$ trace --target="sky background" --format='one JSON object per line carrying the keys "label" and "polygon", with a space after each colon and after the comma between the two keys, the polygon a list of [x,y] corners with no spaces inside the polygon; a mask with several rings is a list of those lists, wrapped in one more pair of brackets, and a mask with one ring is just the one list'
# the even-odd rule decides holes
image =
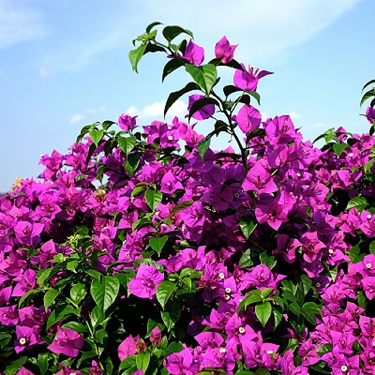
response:
{"label": "sky background", "polygon": [[[0,124],[1,136],[0,159],[0,192],[8,191],[16,177],[37,177],[43,169],[38,164],[40,156],[56,150],[64,154],[73,142],[83,126],[97,121],[114,120],[122,113],[137,114],[139,125],[162,119],[163,105],[169,93],[183,87],[190,79],[182,69],[161,83],[161,73],[166,60],[163,54],[149,54],[139,63],[139,74],[133,73],[128,58],[132,39],[143,33],[149,23],[156,21],[169,25],[178,25],[190,29],[194,34],[196,43],[205,48],[206,62],[213,57],[215,44],[225,34],[232,44],[238,44],[234,57],[240,62],[275,72],[261,80],[258,89],[262,99],[260,110],[266,118],[289,113],[306,138],[312,140],[329,128],[341,126],[352,132],[361,133],[368,131],[369,125],[362,115],[366,110],[359,106],[363,84],[375,77],[374,19],[375,1],[370,0],[204,0],[175,1],[125,0],[88,1],[78,0],[0,0]],[[187,97],[183,97],[171,111],[170,116],[185,114]],[[224,83],[232,84],[233,71],[220,70]],[[227,148],[227,139],[216,140],[213,146]],[[208,124],[203,122],[196,129],[204,133]]]}

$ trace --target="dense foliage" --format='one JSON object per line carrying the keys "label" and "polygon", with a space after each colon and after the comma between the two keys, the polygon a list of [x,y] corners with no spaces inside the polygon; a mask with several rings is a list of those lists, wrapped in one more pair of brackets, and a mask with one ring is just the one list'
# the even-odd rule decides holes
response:
{"label": "dense foliage", "polygon": [[[368,135],[349,134],[344,129],[330,130],[323,135],[324,145],[321,149],[304,140],[287,114],[262,121],[261,112],[252,105],[260,100],[257,88],[260,79],[270,73],[234,61],[235,47],[224,36],[214,48],[215,58],[204,65],[204,50],[190,39],[174,44],[175,39],[192,33],[175,25],[163,28],[164,44],[156,40],[158,23],[153,23],[134,42],[140,45],[129,56],[135,71],[140,60],[148,52],[165,52],[168,58],[162,78],[183,67],[192,79],[184,88],[170,94],[166,106],[166,113],[177,99],[190,92],[186,122],[176,118],[169,124],[158,120],[140,127],[135,116],[121,115],[117,123],[106,121],[84,127],[75,144],[64,154],[54,151],[40,159],[45,168],[38,181],[27,179],[17,181],[12,190],[0,199],[0,372],[4,374],[40,374],[79,375],[126,374],[221,375],[371,374],[375,372],[375,176],[374,100],[365,114],[372,126]],[[226,134],[232,138],[237,147],[214,152],[210,147],[211,136]],[[225,67],[233,70],[233,84],[220,88],[217,70]],[[190,119],[205,121],[213,130],[206,136],[197,133]],[[375,95],[374,88],[365,93],[362,103]]]}

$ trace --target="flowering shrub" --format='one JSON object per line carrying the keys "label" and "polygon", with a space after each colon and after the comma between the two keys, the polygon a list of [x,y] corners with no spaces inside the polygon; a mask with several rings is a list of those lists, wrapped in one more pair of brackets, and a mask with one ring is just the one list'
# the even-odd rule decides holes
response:
{"label": "flowering shrub", "polygon": [[[185,34],[192,38],[192,33],[177,26],[166,26],[162,32],[166,43],[156,41],[158,23],[153,23],[133,42],[141,44],[129,54],[134,71],[142,56],[149,52],[165,52],[169,59],[163,71],[163,80],[176,69],[184,68],[192,79],[184,88],[170,94],[165,111],[181,96],[191,91],[186,122],[176,118],[169,124],[158,120],[141,127],[133,116],[122,114],[117,123],[107,121],[86,126],[65,156],[56,151],[41,158],[44,169],[39,182],[30,179],[18,180],[12,191],[0,198],[0,369],[3,374],[51,374],[80,375],[124,374],[221,375],[373,374],[375,370],[375,168],[375,139],[369,134],[351,134],[340,128],[322,134],[325,144],[321,149],[304,140],[287,115],[262,120],[259,110],[252,105],[261,98],[256,92],[260,79],[271,73],[243,65],[234,60],[235,47],[224,37],[215,45],[215,59],[204,65],[205,51],[191,40],[174,44],[175,39]],[[214,152],[210,147],[210,138],[221,133],[229,134],[238,147]],[[233,84],[222,87],[224,97],[220,98],[217,70],[223,66],[233,70]],[[207,137],[197,133],[190,118],[215,124]],[[374,124],[373,101],[366,112],[367,119]],[[365,94],[363,102],[373,95],[371,90]]]}

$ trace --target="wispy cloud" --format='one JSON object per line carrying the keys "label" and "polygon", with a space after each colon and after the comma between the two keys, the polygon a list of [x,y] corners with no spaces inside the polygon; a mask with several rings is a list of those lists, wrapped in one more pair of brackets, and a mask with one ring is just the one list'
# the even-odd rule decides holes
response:
{"label": "wispy cloud", "polygon": [[[180,2],[178,7],[171,7],[168,1],[153,2],[146,0],[139,0],[139,4],[146,8],[145,14],[153,14],[155,19],[162,19],[165,24],[179,24],[184,27],[191,28],[195,35],[198,43],[213,47],[215,42],[221,38],[223,31],[231,42],[239,45],[236,51],[236,57],[244,61],[260,63],[276,57],[282,60],[289,49],[294,46],[304,42],[330,25],[338,18],[362,0],[282,0],[267,0],[259,1],[239,0],[233,3],[222,0],[193,0],[186,2]],[[192,9],[199,9],[199,11],[192,11]],[[209,28],[207,15],[209,15]]]}
{"label": "wispy cloud", "polygon": [[91,115],[105,112],[107,109],[106,107],[102,106],[98,108],[95,108],[87,109],[79,113],[73,114],[70,118],[69,123],[73,124],[80,123],[84,120],[89,116]]}
{"label": "wispy cloud", "polygon": [[61,71],[79,71],[91,64],[96,56],[114,48],[125,40],[127,35],[125,30],[118,29],[100,37],[89,40],[82,40],[74,42],[70,41],[67,41],[65,47],[64,45],[57,49],[44,54],[40,59],[38,63],[39,65],[38,72],[40,77],[45,78],[55,75],[56,72]]}
{"label": "wispy cloud", "polygon": [[[138,115],[138,119],[145,121],[146,120],[162,120],[164,117],[164,113],[165,101],[159,101],[145,106],[142,110],[134,106],[129,107],[124,113],[128,114],[132,116]],[[186,115],[187,111],[187,107],[185,102],[181,100],[177,100],[170,108],[166,116],[166,120],[169,121],[175,117],[179,117],[181,119]]]}
{"label": "wispy cloud", "polygon": [[0,0],[0,49],[2,49],[16,44],[40,38],[46,35],[47,31],[43,24],[40,12],[26,5],[25,2],[19,2],[8,0]]}

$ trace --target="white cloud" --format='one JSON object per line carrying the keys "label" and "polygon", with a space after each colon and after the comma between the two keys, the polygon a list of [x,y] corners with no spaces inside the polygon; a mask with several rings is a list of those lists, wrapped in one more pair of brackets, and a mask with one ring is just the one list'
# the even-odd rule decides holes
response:
{"label": "white cloud", "polygon": [[20,2],[7,0],[0,0],[0,49],[8,47],[18,43],[24,42],[40,38],[46,35],[47,33],[43,25],[41,14],[36,10],[26,6],[24,2]]}
{"label": "white cloud", "polygon": [[82,113],[79,113],[72,115],[69,121],[69,123],[73,124],[82,122],[85,119],[89,116],[91,115],[105,112],[108,109],[104,106],[102,106],[98,108],[93,108],[84,110]]}
{"label": "white cloud", "polygon": [[72,115],[69,121],[72,125],[73,124],[80,122],[85,118],[83,114],[76,114]]}
{"label": "white cloud", "polygon": [[[137,115],[138,119],[145,120],[162,120],[164,117],[164,110],[165,104],[164,100],[159,102],[155,102],[151,104],[147,105],[141,110],[134,106],[129,107],[124,113],[133,116]],[[166,120],[168,121],[176,117],[180,118],[184,117],[187,113],[187,106],[185,102],[181,100],[177,100],[169,109],[166,116]]]}
{"label": "white cloud", "polygon": [[293,122],[294,121],[300,119],[301,116],[296,112],[295,111],[291,111],[290,113],[289,111],[289,115]]}

